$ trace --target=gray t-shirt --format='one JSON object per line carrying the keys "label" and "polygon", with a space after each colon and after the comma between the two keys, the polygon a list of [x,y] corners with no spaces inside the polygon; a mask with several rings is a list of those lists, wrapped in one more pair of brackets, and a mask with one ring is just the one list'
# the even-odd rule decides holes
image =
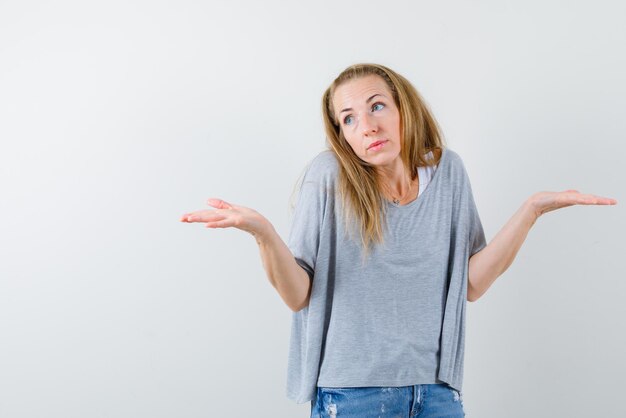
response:
{"label": "gray t-shirt", "polygon": [[486,246],[484,233],[473,199],[469,180],[461,159],[455,152],[445,149],[430,183],[417,199],[401,207],[388,202],[384,245],[372,247],[369,257],[363,263],[359,235],[348,235],[343,221],[337,183],[339,166],[333,151],[324,151],[314,158],[305,173],[294,211],[288,245],[299,265],[307,271],[312,280],[311,298],[308,306],[293,314],[288,364],[287,397],[300,404],[315,398],[316,386],[327,387],[405,386],[432,383],[446,383],[460,391],[462,387],[468,264],[469,257]]}

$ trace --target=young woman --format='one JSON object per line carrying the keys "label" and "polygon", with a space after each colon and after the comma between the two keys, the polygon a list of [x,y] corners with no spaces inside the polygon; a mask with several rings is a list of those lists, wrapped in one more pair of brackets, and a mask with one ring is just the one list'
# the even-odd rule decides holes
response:
{"label": "young woman", "polygon": [[211,228],[235,227],[253,234],[258,242],[267,277],[293,312],[286,395],[299,403],[311,401],[311,417],[464,417],[461,393],[463,371],[466,301],[476,301],[510,265],[537,218],[548,211],[577,204],[612,205],[616,200],[570,191],[536,193],[530,197],[487,245],[469,182],[460,156],[444,146],[437,124],[416,89],[405,78],[383,65],[359,64],[344,69],[323,95],[322,108],[329,149],[316,156],[306,170],[295,208],[288,244],[282,241],[268,220],[252,209],[215,199],[207,200],[214,210],[200,210],[182,215],[181,222],[202,222]]}

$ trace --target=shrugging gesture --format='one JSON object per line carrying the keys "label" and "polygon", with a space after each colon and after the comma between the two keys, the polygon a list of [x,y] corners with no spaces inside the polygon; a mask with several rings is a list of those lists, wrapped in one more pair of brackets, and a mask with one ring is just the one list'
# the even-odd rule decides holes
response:
{"label": "shrugging gesture", "polygon": [[598,196],[591,194],[583,194],[576,190],[567,190],[560,192],[538,192],[531,196],[520,208],[498,233],[488,245],[469,259],[468,287],[468,300],[474,301],[484,294],[495,280],[499,276],[510,266],[526,237],[530,229],[541,215],[562,208],[575,205],[614,205],[618,203],[615,199]]}
{"label": "shrugging gesture", "polygon": [[263,216],[253,209],[233,204],[217,198],[208,198],[207,204],[217,209],[199,210],[183,214],[179,221],[190,223],[205,223],[207,228],[226,228],[233,227],[247,232],[254,236],[259,247],[264,268],[270,282],[290,309],[297,312],[307,305],[310,295],[310,280],[307,272],[297,264],[293,255],[287,246],[275,230],[272,224]]}
{"label": "shrugging gesture", "polygon": [[268,220],[256,211],[249,208],[229,203],[221,199],[215,198],[209,198],[206,203],[215,208],[214,210],[199,210],[182,215],[179,221],[186,222],[195,222],[206,223],[206,228],[224,228],[233,227],[247,232],[256,237],[267,233],[271,226]]}
{"label": "shrugging gesture", "polygon": [[533,195],[531,199],[533,202],[537,218],[542,215],[551,211],[562,208],[575,205],[614,205],[618,203],[615,199],[598,196],[590,194],[583,194],[576,190],[567,190],[562,192],[540,192]]}

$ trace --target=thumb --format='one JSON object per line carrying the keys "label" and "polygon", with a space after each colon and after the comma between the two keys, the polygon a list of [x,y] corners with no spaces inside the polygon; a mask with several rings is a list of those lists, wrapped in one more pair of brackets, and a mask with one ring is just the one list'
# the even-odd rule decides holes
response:
{"label": "thumb", "polygon": [[232,209],[232,205],[229,203],[221,199],[215,198],[210,198],[207,200],[207,204],[216,208],[221,209]]}

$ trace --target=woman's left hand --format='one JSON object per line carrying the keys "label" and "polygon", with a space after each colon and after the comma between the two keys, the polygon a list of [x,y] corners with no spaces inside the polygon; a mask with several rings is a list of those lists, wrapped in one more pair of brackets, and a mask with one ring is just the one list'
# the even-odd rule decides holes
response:
{"label": "woman's left hand", "polygon": [[614,205],[618,203],[615,199],[598,196],[590,194],[583,194],[576,190],[568,190],[560,192],[539,192],[531,196],[530,201],[535,212],[537,218],[545,213],[562,208],[575,205]]}

